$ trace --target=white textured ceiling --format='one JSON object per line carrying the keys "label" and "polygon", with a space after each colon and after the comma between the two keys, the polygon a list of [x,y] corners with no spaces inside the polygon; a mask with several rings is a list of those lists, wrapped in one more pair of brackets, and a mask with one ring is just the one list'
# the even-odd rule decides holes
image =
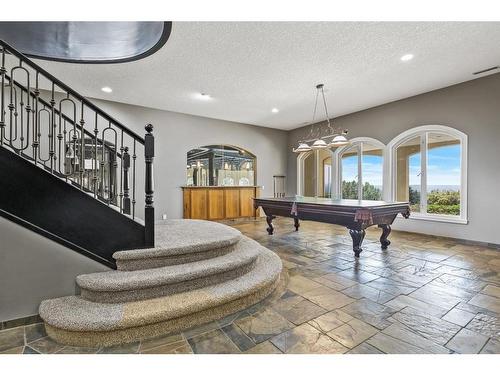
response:
{"label": "white textured ceiling", "polygon": [[[324,83],[331,116],[342,115],[476,78],[471,73],[500,64],[500,23],[428,22],[389,23],[383,22],[230,22],[174,22],[170,39],[164,47],[154,55],[136,62],[108,65],[86,65],[38,61],[50,72],[86,96],[220,119],[281,129],[293,129],[311,121],[316,83]],[[210,93],[214,100],[204,102],[193,97],[200,92]],[[415,54],[415,58],[404,64],[399,57],[407,53]],[[110,86],[114,90],[110,95],[100,91],[102,86]],[[279,113],[270,113],[273,107],[279,108]],[[322,109],[319,118],[324,119]]]}

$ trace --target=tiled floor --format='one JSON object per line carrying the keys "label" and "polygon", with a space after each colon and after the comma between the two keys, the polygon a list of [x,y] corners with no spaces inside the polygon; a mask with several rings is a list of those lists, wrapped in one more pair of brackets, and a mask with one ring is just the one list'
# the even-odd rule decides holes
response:
{"label": "tiled floor", "polygon": [[9,353],[279,353],[500,353],[500,250],[464,244],[452,240],[393,231],[390,238],[392,243],[388,250],[382,252],[378,242],[379,230],[368,230],[360,260],[353,258],[350,237],[343,227],[303,221],[299,232],[294,232],[292,222],[286,219],[276,219],[274,236],[267,236],[264,222],[241,222],[232,225],[280,255],[285,267],[281,285],[275,293],[260,304],[222,320],[175,335],[104,349],[98,348],[92,349],[64,347],[47,338],[41,324],[37,324],[0,331],[0,352]]}

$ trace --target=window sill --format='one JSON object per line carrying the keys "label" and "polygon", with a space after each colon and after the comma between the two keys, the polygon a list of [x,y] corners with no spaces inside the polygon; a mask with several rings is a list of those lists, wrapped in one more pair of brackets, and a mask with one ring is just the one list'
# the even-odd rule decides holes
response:
{"label": "window sill", "polygon": [[446,215],[435,215],[427,214],[413,213],[413,211],[408,219],[409,220],[417,220],[424,221],[441,222],[455,224],[468,224],[468,220],[460,217],[454,217]]}

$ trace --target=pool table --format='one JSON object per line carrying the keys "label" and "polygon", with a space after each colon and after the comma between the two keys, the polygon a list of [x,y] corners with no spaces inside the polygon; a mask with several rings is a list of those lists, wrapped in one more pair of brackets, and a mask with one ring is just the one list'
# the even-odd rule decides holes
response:
{"label": "pool table", "polygon": [[388,237],[391,231],[391,225],[399,213],[405,218],[410,216],[410,206],[408,202],[393,202],[343,199],[337,200],[326,198],[300,197],[285,197],[281,198],[254,198],[254,209],[261,207],[265,213],[268,226],[267,231],[270,236],[274,231],[272,221],[276,216],[289,217],[293,218],[295,229],[299,231],[300,220],[308,220],[341,225],[348,228],[353,242],[354,257],[358,257],[362,251],[361,245],[365,236],[365,229],[373,225],[378,225],[382,230],[380,241],[382,249],[387,249],[390,243]]}

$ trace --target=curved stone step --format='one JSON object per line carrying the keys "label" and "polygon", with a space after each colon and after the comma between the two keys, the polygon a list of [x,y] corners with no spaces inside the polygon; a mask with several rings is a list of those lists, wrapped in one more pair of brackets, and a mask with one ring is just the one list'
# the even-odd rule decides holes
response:
{"label": "curved stone step", "polygon": [[223,256],[180,265],[176,265],[144,270],[128,271],[109,271],[77,276],[76,281],[81,290],[81,297],[90,301],[108,303],[127,302],[155,298],[204,287],[236,278],[250,271],[260,252],[259,248],[254,241],[245,237],[236,244],[233,251]]}
{"label": "curved stone step", "polygon": [[273,291],[278,281],[282,266],[280,257],[259,244],[259,255],[253,269],[239,278],[203,288],[159,298],[134,302],[114,304],[104,304],[87,301],[77,296],[72,296],[43,301],[40,306],[39,315],[45,322],[47,332],[50,337],[63,344],[77,346],[108,346],[171,333],[221,318],[252,305],[264,298]]}
{"label": "curved stone step", "polygon": [[117,269],[127,271],[160,267],[191,262],[211,258],[229,253],[242,237],[242,233],[235,229],[219,223],[200,220],[193,220],[179,219],[177,220],[167,220],[155,226],[155,247],[147,249],[128,250],[115,252],[113,256],[116,261]]}

